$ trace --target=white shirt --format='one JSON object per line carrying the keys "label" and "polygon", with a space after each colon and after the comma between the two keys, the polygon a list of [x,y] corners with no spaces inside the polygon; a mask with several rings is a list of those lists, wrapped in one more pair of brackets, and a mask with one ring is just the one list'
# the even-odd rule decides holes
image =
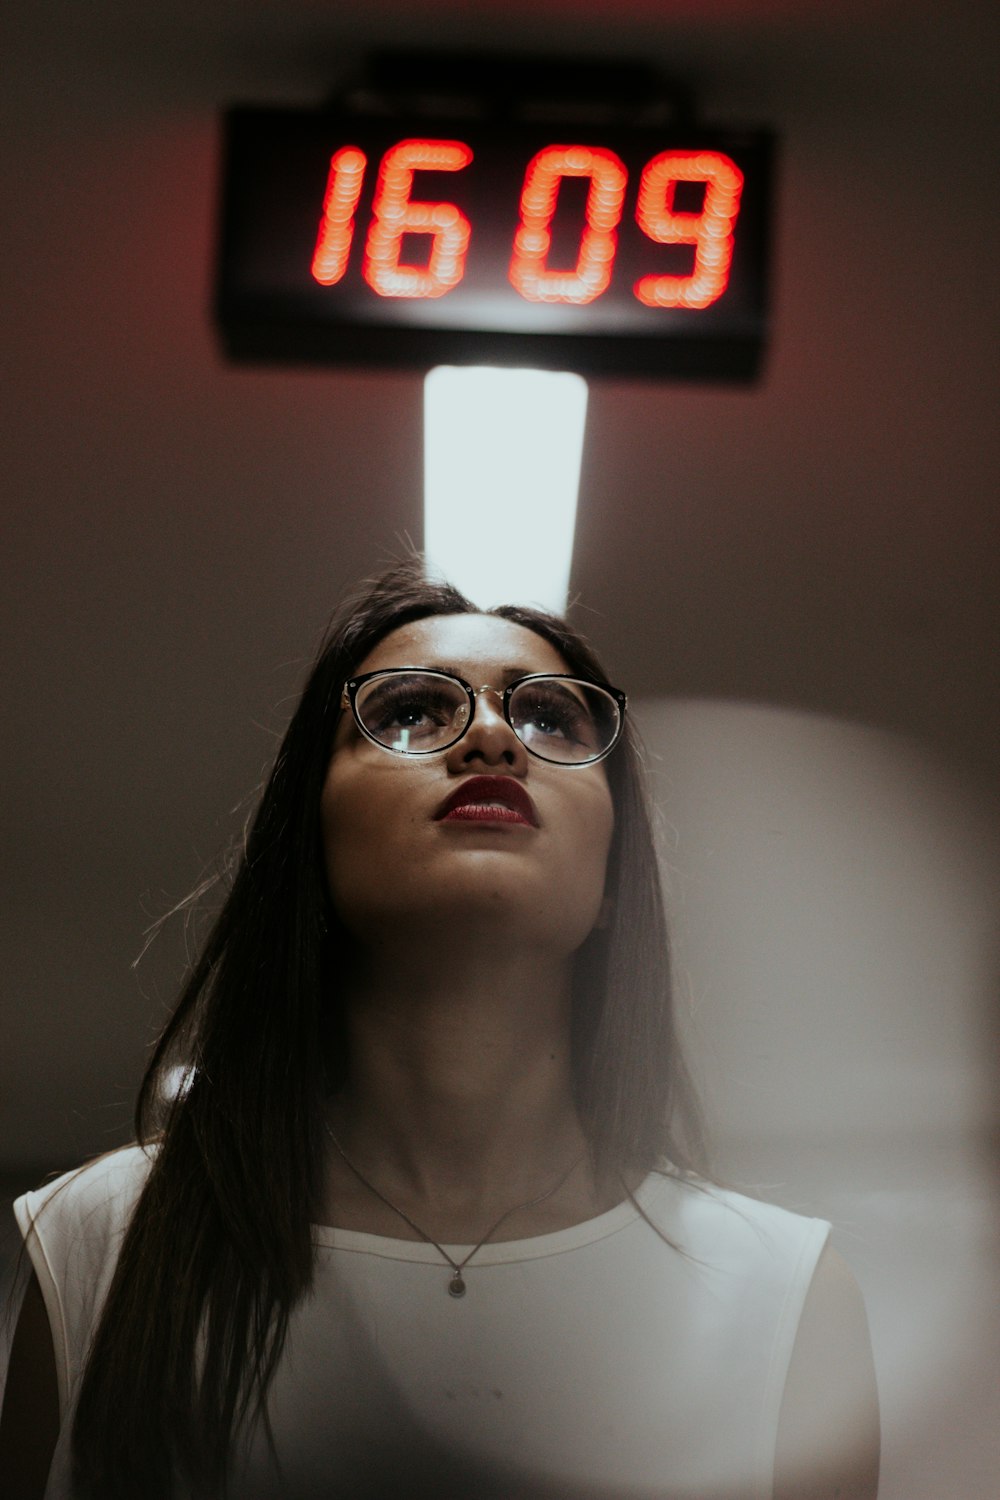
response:
{"label": "white shirt", "polygon": [[[450,1269],[433,1246],[316,1225],[314,1287],[292,1315],[289,1337],[268,1401],[279,1470],[260,1431],[239,1460],[232,1494],[239,1500],[380,1500],[387,1496],[522,1500],[770,1500],[779,1410],[801,1310],[830,1226],[723,1190],[652,1173],[635,1196],[668,1245],[628,1200],[594,1219],[556,1233],[482,1246],[465,1270],[466,1297],[449,1296]],[[69,1497],[68,1432],[89,1338],[106,1295],[129,1214],[145,1180],[149,1159],[135,1146],[19,1198],[14,1208],[46,1301],[55,1344],[62,1426],[46,1500]],[[447,1246],[457,1261],[472,1247]]]}

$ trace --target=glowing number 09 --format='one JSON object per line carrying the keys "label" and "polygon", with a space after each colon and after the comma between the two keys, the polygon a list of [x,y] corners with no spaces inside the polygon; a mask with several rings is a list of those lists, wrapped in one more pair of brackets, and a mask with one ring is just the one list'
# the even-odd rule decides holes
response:
{"label": "glowing number 09", "polygon": [[[619,157],[608,149],[578,146],[547,146],[533,158],[526,171],[508,276],[513,287],[528,301],[585,304],[598,298],[610,284],[628,172]],[[735,163],[721,152],[672,151],[657,154],[642,170],[635,218],[644,235],[659,244],[693,246],[695,263],[690,275],[644,275],[632,288],[637,299],[647,307],[703,309],[719,298],[728,284],[743,177]],[[381,161],[361,271],[371,289],[383,297],[432,298],[442,296],[462,280],[471,232],[469,221],[454,203],[418,202],[410,198],[415,170],[459,171],[474,159],[470,147],[459,141],[408,139],[389,148]],[[323,285],[333,285],[345,275],[351,251],[355,217],[367,163],[360,149],[347,145],[332,156],[322,214],[311,274]],[[551,270],[547,263],[560,183],[564,177],[590,178],[577,264],[570,270]],[[429,263],[422,267],[400,264],[403,235],[431,236]],[[703,183],[704,200],[698,212],[678,211],[674,205],[677,183]]]}

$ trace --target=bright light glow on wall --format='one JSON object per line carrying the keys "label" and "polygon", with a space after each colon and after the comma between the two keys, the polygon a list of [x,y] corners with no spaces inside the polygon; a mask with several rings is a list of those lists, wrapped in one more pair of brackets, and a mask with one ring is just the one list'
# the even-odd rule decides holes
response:
{"label": "bright light glow on wall", "polygon": [[442,366],[431,371],[425,379],[425,550],[430,574],[446,577],[483,609],[506,602],[534,604],[561,613],[566,609],[587,399],[587,382],[576,374],[491,368]]}

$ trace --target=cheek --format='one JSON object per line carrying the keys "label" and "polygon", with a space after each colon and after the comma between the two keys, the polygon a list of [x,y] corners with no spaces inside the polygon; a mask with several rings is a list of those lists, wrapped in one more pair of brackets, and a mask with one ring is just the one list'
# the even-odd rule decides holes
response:
{"label": "cheek", "polygon": [[615,811],[610,787],[602,768],[597,768],[601,778],[599,786],[595,787],[588,821],[591,831],[594,851],[606,862],[614,835],[615,825]]}
{"label": "cheek", "polygon": [[335,909],[342,910],[344,895],[366,879],[366,863],[370,863],[371,852],[379,843],[367,814],[363,798],[352,793],[342,774],[328,775],[321,802],[321,828],[328,888]]}
{"label": "cheek", "polygon": [[615,831],[615,815],[609,792],[599,812],[595,818],[594,836],[595,840],[595,858],[600,870],[601,893],[603,898],[606,880],[608,862]]}
{"label": "cheek", "polygon": [[342,927],[357,938],[362,938],[384,896],[383,887],[386,849],[384,840],[374,828],[355,798],[324,797],[322,808],[322,827],[327,890],[333,908]]}
{"label": "cheek", "polygon": [[579,894],[580,903],[588,913],[592,909],[595,922],[605,895],[608,862],[615,829],[614,812],[609,795],[594,799],[586,811],[579,837],[567,854],[568,865],[567,880],[575,881]]}
{"label": "cheek", "polygon": [[589,806],[577,836],[564,847],[561,869],[550,889],[558,909],[566,953],[576,952],[603,921],[608,861],[614,830],[614,819],[610,804],[598,800]]}
{"label": "cheek", "polygon": [[338,811],[335,796],[331,795],[328,783],[324,790],[321,801],[321,834],[325,869],[329,893],[334,906],[338,905],[336,888],[338,883],[337,871],[338,859],[343,843],[340,833]]}
{"label": "cheek", "polygon": [[411,784],[404,785],[395,766],[360,766],[354,762],[336,764],[329,770],[320,803],[321,832],[328,889],[333,906],[349,928],[362,914],[378,908],[398,888],[417,877],[421,851],[413,836],[418,817]]}

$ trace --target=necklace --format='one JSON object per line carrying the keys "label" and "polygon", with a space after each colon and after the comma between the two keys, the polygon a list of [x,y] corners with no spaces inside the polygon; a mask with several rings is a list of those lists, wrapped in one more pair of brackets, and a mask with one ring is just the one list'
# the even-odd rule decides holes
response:
{"label": "necklace", "polygon": [[337,1151],[346,1164],[363,1185],[386,1206],[401,1218],[425,1241],[435,1248],[451,1268],[453,1273],[448,1285],[449,1294],[457,1299],[463,1297],[468,1290],[462,1273],[471,1260],[508,1218],[517,1211],[535,1206],[553,1195],[568,1179],[577,1166],[584,1160],[584,1156],[578,1157],[553,1185],[537,1196],[506,1210],[468,1254],[460,1261],[454,1260],[440,1244],[379,1190],[360,1170],[345,1152],[331,1127],[327,1124],[327,1131]]}

